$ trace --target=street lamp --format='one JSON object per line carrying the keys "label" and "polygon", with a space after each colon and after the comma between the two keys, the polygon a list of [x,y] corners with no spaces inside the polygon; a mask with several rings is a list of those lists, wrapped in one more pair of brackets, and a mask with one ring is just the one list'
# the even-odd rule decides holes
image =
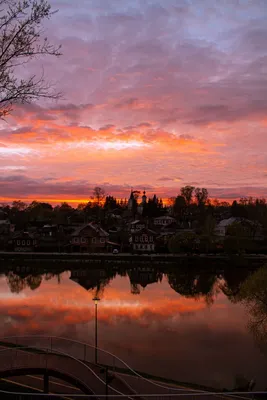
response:
{"label": "street lamp", "polygon": [[97,364],[97,345],[98,347],[97,340],[98,339],[97,336],[97,309],[98,301],[100,301],[100,297],[99,299],[96,295],[93,299],[93,300],[95,304],[95,364]]}

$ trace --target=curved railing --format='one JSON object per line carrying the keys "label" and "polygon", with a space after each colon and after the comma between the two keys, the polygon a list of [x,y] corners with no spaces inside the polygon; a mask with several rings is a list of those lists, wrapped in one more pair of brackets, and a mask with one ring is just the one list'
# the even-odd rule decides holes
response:
{"label": "curved railing", "polygon": [[[80,382],[88,389],[92,392],[92,397],[99,397],[84,378],[81,378],[81,368],[79,371],[79,375],[78,377],[72,374],[73,368],[73,364],[70,368],[71,372],[67,369],[68,363],[60,362],[60,366],[55,367],[55,359],[51,358],[51,356],[56,355],[67,357],[69,359],[73,360],[79,364],[92,374],[103,386],[104,389],[107,383],[98,376],[92,368],[79,359],[63,351],[53,349],[52,351],[46,347],[35,346],[31,344],[28,348],[30,350],[25,350],[25,346],[16,345],[16,347],[0,349],[0,362],[1,360],[0,372],[7,370],[22,369],[31,367],[49,369],[63,373]],[[121,392],[108,384],[107,386],[117,395],[126,396],[129,400],[131,397]],[[5,353],[16,353],[14,358],[8,354],[5,361],[4,357]],[[28,351],[31,350],[43,351],[43,353],[33,353]],[[33,361],[33,367],[29,361],[29,360]],[[18,354],[24,353],[20,358]]]}
{"label": "curved railing", "polygon": [[[48,348],[52,351],[55,350],[67,350],[68,355],[72,354],[79,359],[94,364],[95,360],[95,346],[86,343],[71,339],[62,337],[41,335],[29,335],[25,336],[12,336],[0,338],[0,341],[15,340],[16,345],[20,344],[24,341],[30,340],[33,344],[33,340],[38,343],[38,340],[45,340]],[[196,392],[196,389],[181,387],[174,387],[163,385],[145,377],[136,371],[124,361],[115,355],[107,351],[97,347],[97,352],[98,364],[108,366],[113,372],[113,374],[118,376],[121,380],[125,382],[125,380],[119,376],[118,370],[122,369],[121,373],[130,372],[130,375],[134,376],[139,379],[139,383],[143,381],[151,385],[151,388],[157,388],[157,394],[159,389],[165,393],[177,392],[186,390],[189,391]],[[136,392],[132,385],[126,384],[131,387],[133,392]],[[31,347],[31,344],[23,344],[26,345]],[[204,389],[202,392],[205,393]],[[150,394],[151,390],[149,390]]]}
{"label": "curved railing", "polygon": [[[50,369],[54,371],[60,372],[68,377],[72,378],[72,380],[80,383],[95,396],[96,396],[93,390],[88,386],[88,382],[83,381],[80,376],[78,377],[67,371],[62,367],[59,369],[53,364],[50,368],[48,360],[48,354],[47,349],[36,348],[32,347],[30,348],[39,351],[44,351],[44,353],[37,354],[35,353],[33,354],[25,352],[25,348],[23,345],[23,347],[9,348],[0,349],[0,362],[1,360],[0,372],[11,371],[30,368],[41,369]],[[3,364],[3,358],[6,354],[3,353],[9,353],[14,352],[16,353],[15,357],[9,357],[9,354],[7,354],[7,362]],[[85,367],[90,370],[90,368],[80,361],[73,357],[67,356]],[[19,358],[17,352],[24,352],[24,357]],[[33,366],[29,361],[29,356],[32,356]],[[56,352],[56,354],[62,355],[66,356],[66,354],[61,352]],[[42,356],[38,359],[37,355]]]}
{"label": "curved railing", "polygon": [[[115,355],[107,351],[100,348],[97,348],[98,365],[108,366],[115,376],[120,380],[130,389],[132,394],[125,395],[110,385],[108,387],[121,396],[126,396],[128,399],[136,396],[143,397],[145,394],[137,394],[147,392],[145,396],[154,396],[152,388],[157,389],[156,393],[159,396],[172,396],[179,395],[179,391],[183,396],[187,392],[191,393],[191,395],[200,394],[208,394],[212,392],[208,391],[186,387],[174,387],[161,384],[143,376],[132,368],[124,361]],[[89,370],[93,373],[96,378],[104,384],[106,383],[85,363],[95,365],[95,346],[75,340],[67,338],[54,336],[36,335],[28,335],[26,336],[12,336],[0,338],[0,341],[7,342],[13,340],[13,344],[38,349],[42,348],[47,349],[51,352],[60,352],[66,356],[72,357],[87,366]],[[235,395],[228,392],[224,392],[224,396],[232,397]],[[138,378],[134,388],[132,377]],[[125,373],[127,376],[127,372],[131,374],[124,379],[121,374]],[[146,382],[146,386],[142,384]],[[136,384],[138,389],[136,391]]]}

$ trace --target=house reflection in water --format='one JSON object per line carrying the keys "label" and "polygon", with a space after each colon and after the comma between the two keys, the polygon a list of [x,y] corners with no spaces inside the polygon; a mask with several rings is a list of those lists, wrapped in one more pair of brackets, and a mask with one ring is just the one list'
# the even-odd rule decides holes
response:
{"label": "house reflection in water", "polygon": [[110,281],[112,279],[116,276],[115,272],[104,269],[77,269],[71,271],[70,279],[82,286],[86,291],[96,289],[97,292],[103,292],[104,288]]}
{"label": "house reflection in water", "polygon": [[161,282],[163,274],[157,271],[156,269],[147,267],[141,267],[139,268],[135,268],[126,270],[129,277],[131,286],[131,292],[134,294],[139,294],[140,292],[140,286],[144,288],[148,285],[151,284],[156,283],[160,280]]}
{"label": "house reflection in water", "polygon": [[[72,270],[71,273],[70,279],[78,284],[88,291],[91,290],[96,290],[96,294],[102,294],[105,287],[116,276],[117,272],[113,270],[110,270],[98,268],[99,269],[80,269]],[[162,280],[163,274],[156,269],[147,267],[139,267],[125,270],[123,274],[121,270],[121,276],[125,276],[125,272],[128,276],[130,281],[131,289],[132,294],[140,294],[140,287],[145,288],[147,285],[155,283]]]}

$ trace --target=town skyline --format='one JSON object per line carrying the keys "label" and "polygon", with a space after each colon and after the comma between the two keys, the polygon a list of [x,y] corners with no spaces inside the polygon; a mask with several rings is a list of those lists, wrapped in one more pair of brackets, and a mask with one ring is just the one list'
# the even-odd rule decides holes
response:
{"label": "town skyline", "polygon": [[[267,198],[266,120],[267,100],[267,80],[265,68],[267,57],[266,3],[261,0],[251,2],[227,0],[223,2],[211,0],[187,2],[186,0],[124,1],[103,0],[79,1],[79,8],[71,0],[51,0],[52,10],[59,10],[44,25],[44,32],[54,44],[62,44],[62,56],[57,59],[35,59],[27,65],[27,71],[38,74],[43,68],[48,81],[54,82],[57,89],[63,92],[63,98],[57,101],[45,100],[22,105],[14,105],[12,114],[0,122],[0,202],[9,202],[17,198],[29,202],[36,200],[57,204],[65,201],[74,205],[86,201],[91,189],[98,185],[116,198],[127,198],[131,187],[157,195],[164,199],[177,195],[181,186],[190,185],[207,188],[211,198],[230,201],[247,196]],[[20,76],[24,77],[26,69],[20,68]]]}

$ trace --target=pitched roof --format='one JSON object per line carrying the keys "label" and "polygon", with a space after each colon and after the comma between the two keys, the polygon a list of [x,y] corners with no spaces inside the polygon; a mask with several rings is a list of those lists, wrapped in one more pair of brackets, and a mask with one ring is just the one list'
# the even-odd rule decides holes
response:
{"label": "pitched roof", "polygon": [[162,216],[154,218],[154,220],[169,220],[171,222],[177,221],[175,220],[176,219],[170,216],[166,215],[167,216]]}
{"label": "pitched roof", "polygon": [[[82,235],[82,230],[83,230],[88,227],[92,229],[93,230],[95,234],[97,234],[102,237],[108,237],[109,235],[104,229],[97,225],[91,222],[83,225],[77,228],[71,235],[72,236],[78,236]],[[87,236],[91,236],[88,234],[84,235]]]}
{"label": "pitched roof", "polygon": [[221,220],[218,225],[220,227],[226,227],[232,224],[232,223],[240,221],[240,218],[233,217],[229,217],[231,218]]}
{"label": "pitched roof", "polygon": [[12,239],[16,239],[17,238],[22,239],[20,238],[25,239],[32,239],[36,237],[37,236],[31,233],[27,232],[16,231],[18,232],[14,232],[13,236],[12,234]]}
{"label": "pitched roof", "polygon": [[130,223],[132,225],[140,223],[143,224],[143,222],[139,220],[136,220]]}

